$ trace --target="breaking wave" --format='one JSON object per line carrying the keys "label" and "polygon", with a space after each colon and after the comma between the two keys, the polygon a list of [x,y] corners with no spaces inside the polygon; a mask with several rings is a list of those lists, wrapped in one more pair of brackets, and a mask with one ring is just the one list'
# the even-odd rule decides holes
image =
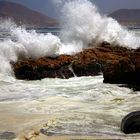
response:
{"label": "breaking wave", "polygon": [[128,47],[136,49],[140,46],[140,38],[120,25],[117,21],[109,17],[103,16],[98,12],[98,10],[94,4],[88,0],[70,0],[68,1],[63,1],[64,5],[62,9],[62,19],[61,23],[62,29],[59,36],[56,36],[50,33],[46,34],[37,33],[35,30],[27,31],[24,27],[20,27],[15,24],[9,20],[4,21],[0,20],[0,31],[5,31],[11,36],[8,38],[3,39],[5,40],[0,41],[0,61],[1,59],[0,68],[0,72],[8,75],[12,75],[12,69],[10,63],[15,62],[19,59],[32,58],[38,58],[48,56],[54,57],[61,54],[73,54],[82,51],[82,49],[87,48],[89,43],[93,43],[93,48],[96,43],[104,41],[110,42],[110,43]]}

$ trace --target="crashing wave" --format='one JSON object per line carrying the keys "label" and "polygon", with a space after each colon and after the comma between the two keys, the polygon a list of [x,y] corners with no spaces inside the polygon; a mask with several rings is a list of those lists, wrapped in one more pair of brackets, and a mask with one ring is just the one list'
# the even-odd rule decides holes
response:
{"label": "crashing wave", "polygon": [[62,26],[63,28],[61,32],[59,37],[51,34],[51,33],[46,34],[46,35],[38,33],[33,30],[28,32],[24,27],[20,27],[16,25],[12,22],[8,20],[9,21],[0,21],[0,31],[5,30],[11,35],[8,39],[6,38],[2,41],[0,41],[0,57],[1,61],[0,68],[0,72],[5,74],[12,75],[12,70],[10,62],[15,62],[19,59],[30,58],[38,58],[47,56],[52,57],[62,54],[74,54],[83,50],[83,49],[88,47],[88,44],[92,42],[94,47],[96,43],[104,41],[110,42],[112,44],[117,44],[122,46],[126,46],[132,48],[138,48],[140,45],[140,38],[120,25],[117,21],[109,17],[103,16],[98,12],[98,10],[94,4],[88,0],[72,0],[68,1],[65,1],[62,10]]}

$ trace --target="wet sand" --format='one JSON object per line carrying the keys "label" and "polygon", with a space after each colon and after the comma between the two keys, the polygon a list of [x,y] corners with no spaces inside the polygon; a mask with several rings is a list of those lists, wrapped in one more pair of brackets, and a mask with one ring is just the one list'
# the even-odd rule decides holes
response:
{"label": "wet sand", "polygon": [[[46,140],[47,137],[47,140],[111,140],[111,138],[107,138],[106,136],[106,138],[104,137],[90,136],[56,136],[48,137],[40,136],[35,139],[36,140]],[[115,140],[115,138],[113,139]]]}
{"label": "wet sand", "polygon": [[17,138],[13,140],[28,140],[26,139],[30,140],[139,140],[139,138],[135,138],[135,139],[133,137],[127,138],[123,138],[119,139],[121,138],[112,137],[98,136],[48,136],[50,137],[40,134],[37,136],[33,137],[30,139],[23,137]]}

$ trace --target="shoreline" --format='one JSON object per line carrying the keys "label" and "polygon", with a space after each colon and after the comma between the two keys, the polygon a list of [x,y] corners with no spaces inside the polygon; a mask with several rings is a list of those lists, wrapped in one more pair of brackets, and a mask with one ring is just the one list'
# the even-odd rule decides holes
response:
{"label": "shoreline", "polygon": [[79,136],[81,135],[76,136],[72,135],[71,136],[67,135],[69,136],[66,135],[62,136],[64,135],[60,136],[46,136],[42,134],[39,134],[39,135],[31,137],[31,138],[26,137],[26,136],[23,137],[19,137],[12,140],[132,140],[136,139],[134,140],[139,140],[139,138],[129,137],[119,138],[118,136],[118,138],[115,136],[113,137],[109,136],[111,137],[107,136],[95,136],[97,135],[93,136],[85,136],[87,135]]}

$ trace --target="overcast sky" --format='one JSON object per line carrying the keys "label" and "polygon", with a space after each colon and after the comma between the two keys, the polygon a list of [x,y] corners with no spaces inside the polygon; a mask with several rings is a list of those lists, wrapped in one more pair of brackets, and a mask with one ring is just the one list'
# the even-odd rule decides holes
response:
{"label": "overcast sky", "polygon": [[[100,12],[108,14],[109,13],[118,9],[126,8],[129,9],[140,9],[140,0],[90,0],[93,2],[97,5],[100,11]],[[28,7],[38,11],[45,14],[49,16],[56,17],[58,12],[55,5],[54,5],[52,1],[54,0],[6,0],[8,1],[15,2],[23,4]]]}

